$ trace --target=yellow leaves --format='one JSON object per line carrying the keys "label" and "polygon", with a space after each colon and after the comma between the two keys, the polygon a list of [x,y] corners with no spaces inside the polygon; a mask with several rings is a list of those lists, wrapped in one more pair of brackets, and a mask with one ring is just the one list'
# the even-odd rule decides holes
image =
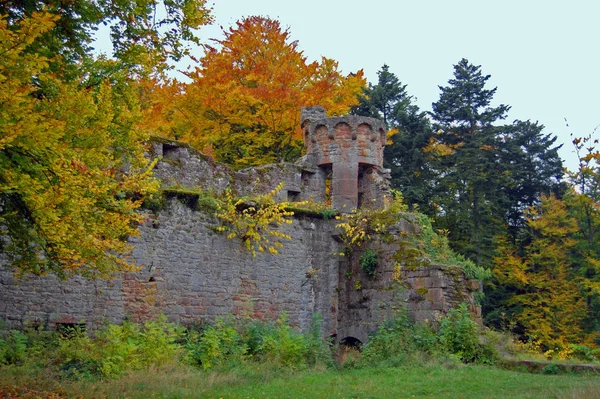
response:
{"label": "yellow leaves", "polygon": [[[349,214],[343,214],[335,217],[339,222],[335,227],[341,230],[341,238],[346,247],[346,252],[351,254],[353,249],[360,246],[368,240],[370,240],[373,234],[381,234],[386,233],[387,229],[399,221],[399,213],[407,210],[407,208],[403,201],[402,194],[396,190],[392,190],[393,199],[385,210],[364,208],[359,210],[354,210]],[[344,256],[343,253],[338,255]]]}
{"label": "yellow leaves", "polygon": [[[116,89],[108,82],[101,83],[93,90],[84,88],[77,82],[64,82],[43,69],[48,65],[44,57],[26,51],[28,45],[50,28],[57,17],[36,12],[14,29],[8,29],[5,20],[0,21],[0,53],[0,126],[0,218],[9,237],[7,249],[18,272],[42,274],[55,272],[65,276],[79,274],[89,277],[107,277],[116,272],[134,270],[135,266],[125,257],[131,248],[124,238],[138,234],[137,227],[144,217],[135,211],[141,206],[140,196],[157,190],[157,182],[150,177],[152,165],[144,156],[143,142],[147,136],[132,127],[139,115],[128,85]],[[59,57],[52,62],[60,64]],[[33,76],[38,84],[32,83]]]}
{"label": "yellow leaves", "polygon": [[427,153],[431,153],[437,156],[443,157],[447,156],[452,155],[456,152],[456,150],[464,145],[464,143],[452,144],[445,144],[440,142],[434,137],[430,137],[429,142],[422,150]]}
{"label": "yellow leaves", "polygon": [[389,145],[393,144],[392,137],[399,133],[399,132],[398,128],[392,128],[386,132],[386,144]]}
{"label": "yellow leaves", "polygon": [[532,232],[531,242],[527,245],[523,254],[517,256],[515,248],[505,239],[499,242],[500,254],[494,260],[494,273],[499,283],[513,288],[516,292],[507,303],[516,306],[519,310],[515,317],[518,322],[525,327],[527,335],[536,337],[545,349],[563,348],[566,342],[581,342],[584,336],[581,324],[586,316],[586,306],[583,292],[593,288],[591,281],[576,274],[570,258],[577,242],[572,237],[579,232],[576,221],[570,214],[564,201],[553,196],[543,196],[539,206],[528,211],[526,221]]}
{"label": "yellow leaves", "polygon": [[[282,182],[271,192],[252,201],[241,199],[235,200],[231,191],[227,190],[224,194],[224,199],[219,204],[215,216],[224,223],[215,229],[220,232],[229,231],[227,238],[231,239],[240,238],[246,248],[256,257],[256,251],[262,252],[266,250],[272,254],[278,254],[277,247],[282,247],[280,240],[291,240],[291,236],[274,229],[279,227],[283,224],[291,224],[292,220],[288,219],[295,213],[285,210],[290,204],[286,202],[276,203],[273,199],[286,183]],[[271,241],[270,236],[276,239]],[[294,203],[298,205],[303,203]]]}

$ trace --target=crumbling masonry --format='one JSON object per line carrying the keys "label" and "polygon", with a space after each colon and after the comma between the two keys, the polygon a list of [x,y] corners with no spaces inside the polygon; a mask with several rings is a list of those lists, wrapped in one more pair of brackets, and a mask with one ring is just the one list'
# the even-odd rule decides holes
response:
{"label": "crumbling masonry", "polygon": [[[456,266],[434,265],[403,271],[401,285],[394,282],[394,254],[397,248],[376,240],[370,246],[380,254],[375,277],[361,275],[362,287],[357,287],[348,277],[348,270],[361,271],[346,259],[335,255],[342,250],[336,221],[308,215],[296,215],[293,225],[284,225],[281,230],[293,238],[275,255],[260,253],[254,258],[237,240],[230,240],[212,229],[217,222],[188,197],[183,198],[166,189],[167,206],[150,215],[148,222],[140,226],[141,236],[130,239],[135,247],[133,256],[142,269],[136,273],[127,273],[109,281],[89,281],[79,278],[61,281],[52,276],[15,279],[10,269],[0,267],[0,318],[10,329],[42,324],[50,329],[61,324],[83,324],[89,329],[95,329],[107,322],[118,323],[127,318],[137,322],[150,319],[162,313],[172,322],[187,323],[211,320],[220,315],[247,315],[271,320],[286,312],[291,323],[305,329],[314,314],[322,315],[324,336],[334,335],[339,340],[350,337],[363,342],[382,320],[391,315],[395,306],[404,305],[416,320],[432,320],[463,301],[479,316],[479,307],[475,304],[474,293],[480,289],[479,282],[466,279],[462,269]],[[180,143],[162,140],[154,140],[151,155],[163,157],[154,170],[164,187],[191,187],[219,193],[229,187],[242,196],[269,192],[281,182],[286,182],[283,190],[278,193],[278,200],[327,202],[342,213],[361,207],[384,207],[389,194],[389,173],[381,167],[386,138],[382,121],[371,118],[352,116],[327,118],[322,106],[303,109],[302,118],[306,155],[296,164],[269,165],[235,172]],[[408,221],[395,227],[395,234],[415,233],[415,227]]]}

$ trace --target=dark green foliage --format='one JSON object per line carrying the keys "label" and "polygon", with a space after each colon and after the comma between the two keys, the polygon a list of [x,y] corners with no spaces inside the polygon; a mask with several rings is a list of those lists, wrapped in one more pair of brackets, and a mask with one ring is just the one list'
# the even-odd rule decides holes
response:
{"label": "dark green foliage", "polygon": [[393,128],[395,115],[399,109],[404,109],[410,101],[410,97],[405,92],[406,85],[402,85],[396,75],[389,71],[389,66],[384,64],[379,72],[377,72],[379,82],[375,85],[369,84],[368,88],[364,88],[364,93],[360,98],[360,104],[351,110],[351,114],[378,118],[382,118],[388,129]]}
{"label": "dark green foliage", "polygon": [[332,219],[336,216],[338,212],[336,210],[332,209],[326,209],[321,212],[323,219],[327,220]]}
{"label": "dark green foliage", "polygon": [[371,276],[375,276],[378,263],[377,255],[374,250],[367,249],[362,255],[359,262],[361,268],[367,275]]}
{"label": "dark green foliage", "polygon": [[361,364],[367,365],[398,366],[406,363],[415,353],[424,352],[431,356],[450,355],[458,357],[462,362],[491,364],[497,362],[498,354],[491,344],[481,344],[479,340],[481,332],[478,326],[472,318],[466,304],[461,304],[458,308],[450,310],[448,314],[439,321],[440,325],[437,331],[429,324],[416,325],[408,316],[405,310],[399,311],[395,318],[385,322],[362,348]]}
{"label": "dark green foliage", "polygon": [[442,87],[439,100],[432,104],[435,134],[432,142],[428,149],[433,167],[438,173],[434,186],[433,200],[438,206],[434,217],[436,227],[448,230],[450,243],[459,252],[480,265],[490,265],[495,249],[494,236],[506,233],[507,228],[515,241],[522,234],[524,227],[524,210],[538,202],[542,193],[557,192],[561,190],[562,163],[557,152],[560,146],[553,146],[557,138],[542,132],[543,126],[527,121],[516,121],[509,125],[500,124],[510,107],[502,104],[496,107],[490,105],[497,90],[485,88],[490,76],[482,74],[481,67],[470,64],[465,58],[454,66],[454,79],[449,80],[448,86]]}
{"label": "dark green foliage", "polygon": [[555,194],[561,196],[565,190],[564,185],[561,181],[563,174],[563,166],[558,151],[562,145],[554,146],[558,137],[543,133],[544,126],[537,123],[517,120],[503,128],[503,144],[499,160],[505,167],[505,172],[510,178],[510,183],[504,188],[506,196],[505,211],[505,218],[509,235],[515,243],[521,240],[528,240],[523,230],[525,226],[524,212],[530,207],[538,203],[541,194]]}
{"label": "dark green foliage", "polygon": [[541,371],[542,374],[551,375],[556,375],[561,373],[561,370],[558,365],[554,364],[551,364],[544,366]]}
{"label": "dark green foliage", "polygon": [[494,363],[498,355],[492,347],[481,344],[479,341],[480,330],[476,322],[472,319],[468,308],[466,304],[462,304],[457,308],[451,309],[446,317],[441,320],[438,334],[441,347],[446,352],[457,355],[464,363]]}
{"label": "dark green foliage", "polygon": [[509,107],[504,104],[494,108],[490,107],[496,89],[487,90],[485,86],[490,76],[481,74],[481,67],[473,65],[463,58],[454,68],[454,79],[450,79],[447,87],[440,87],[441,92],[439,100],[432,104],[433,110],[432,114],[436,131],[435,144],[439,149],[431,147],[430,152],[434,157],[435,168],[439,174],[436,183],[434,200],[440,207],[435,217],[436,227],[448,230],[450,242],[457,251],[479,264],[489,265],[493,247],[493,238],[502,228],[502,203],[504,199],[503,189],[509,182],[498,161],[499,149],[502,145],[498,136],[499,128],[493,124],[505,118]]}
{"label": "dark green foliage", "polygon": [[423,151],[433,134],[429,120],[425,112],[420,111],[418,107],[412,103],[413,97],[407,93],[406,88],[385,64],[378,73],[378,83],[374,85],[370,84],[360,99],[360,105],[351,110],[353,114],[378,118],[382,118],[389,130],[395,128],[396,132],[391,138],[384,151],[384,167],[391,169],[391,185],[402,192],[405,202],[410,206],[415,205],[428,210],[431,197],[431,183],[434,176],[427,154]]}
{"label": "dark green foliage", "polygon": [[409,103],[402,103],[403,107],[398,108],[394,116],[393,127],[397,129],[397,133],[390,138],[391,142],[384,148],[384,167],[391,169],[391,185],[402,192],[406,203],[411,206],[416,206],[422,211],[430,214],[433,182],[436,175],[428,155],[424,150],[434,133],[425,112],[420,111],[417,106]]}
{"label": "dark green foliage", "polygon": [[22,332],[15,330],[11,330],[0,336],[0,365],[19,364],[25,360],[27,355],[28,337]]}

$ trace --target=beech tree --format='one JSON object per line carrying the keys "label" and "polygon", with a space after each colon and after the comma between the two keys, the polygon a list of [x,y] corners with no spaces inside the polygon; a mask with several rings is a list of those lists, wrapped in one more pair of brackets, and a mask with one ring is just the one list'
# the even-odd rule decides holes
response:
{"label": "beech tree", "polygon": [[[57,18],[49,14],[34,13],[23,20],[18,29],[8,29],[6,20],[0,20],[0,94],[0,223],[2,227],[2,251],[6,253],[17,271],[38,274],[54,272],[62,276],[80,274],[90,277],[105,276],[119,270],[132,270],[133,264],[123,256],[130,249],[122,237],[138,233],[136,225],[144,217],[134,211],[141,205],[140,196],[157,188],[155,182],[149,178],[150,165],[143,155],[142,141],[147,137],[132,127],[139,115],[131,92],[128,99],[123,92],[116,93],[107,81],[92,91],[83,89],[75,82],[64,82],[45,70],[48,65],[48,58],[26,51],[38,36],[52,28]],[[39,93],[39,84],[45,87],[44,93]]]}
{"label": "beech tree", "polygon": [[[192,28],[208,21],[204,1],[168,1],[166,20],[152,18],[157,2],[106,2],[8,1],[0,3],[0,147],[0,250],[5,253],[17,273],[54,274],[64,277],[78,274],[90,278],[110,276],[116,272],[134,270],[135,266],[127,255],[131,249],[125,238],[137,234],[137,226],[144,216],[137,212],[143,197],[157,189],[157,183],[149,176],[153,165],[143,154],[148,135],[137,126],[142,116],[138,102],[135,77],[164,71],[168,56],[178,57],[184,49],[180,40],[188,38]],[[89,44],[97,23],[113,23],[116,58],[94,57]],[[160,28],[173,25],[167,34]]]}
{"label": "beech tree", "polygon": [[[36,37],[27,50],[48,57],[48,64],[64,76],[77,77],[81,66],[73,64],[90,58],[94,35],[100,25],[105,25],[109,27],[115,55],[124,69],[148,73],[156,68],[165,69],[167,59],[177,60],[189,53],[188,42],[201,44],[195,30],[211,21],[210,11],[205,0],[154,0],[150,1],[128,0],[100,0],[96,1],[76,0],[69,1],[57,0],[2,0],[0,4],[0,14],[7,20],[7,29],[18,29],[21,21],[35,13],[43,12],[57,16],[54,25]],[[52,58],[60,54],[60,59]]]}
{"label": "beech tree", "polygon": [[[330,115],[346,114],[350,107],[358,103],[357,97],[365,83],[362,70],[344,77],[340,72],[336,61],[323,57],[320,62],[308,62],[299,49],[296,41],[291,41],[289,31],[282,29],[278,21],[266,17],[246,17],[224,33],[224,39],[216,41],[216,46],[205,45],[205,55],[200,59],[197,68],[188,74],[192,82],[172,92],[174,99],[165,100],[160,91],[154,94],[154,106],[160,108],[163,121],[157,133],[188,142],[219,160],[239,168],[254,165],[294,159],[301,155],[303,138],[299,120],[301,107],[318,104],[324,106]],[[151,108],[149,112],[157,112]]]}

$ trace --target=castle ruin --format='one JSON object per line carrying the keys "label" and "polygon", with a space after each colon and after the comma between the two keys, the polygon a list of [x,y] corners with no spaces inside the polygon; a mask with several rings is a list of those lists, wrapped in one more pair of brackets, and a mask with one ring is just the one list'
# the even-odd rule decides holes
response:
{"label": "castle ruin", "polygon": [[[195,151],[187,145],[164,139],[153,141],[151,155],[163,157],[154,170],[164,189],[166,206],[150,214],[147,222],[140,226],[141,235],[130,239],[134,246],[133,257],[141,269],[135,273],[124,273],[111,280],[87,280],[77,277],[62,282],[53,276],[16,278],[8,267],[0,267],[0,318],[10,329],[39,324],[49,328],[64,324],[78,324],[92,330],[107,322],[120,323],[125,319],[144,321],[163,313],[171,322],[192,323],[230,314],[273,320],[285,311],[291,323],[303,329],[309,326],[313,313],[322,315],[323,336],[336,336],[338,340],[349,338],[364,342],[383,320],[392,314],[396,305],[404,305],[416,320],[431,320],[462,302],[467,302],[476,315],[481,316],[473,294],[480,290],[480,282],[467,279],[461,267],[448,265],[429,265],[403,270],[401,289],[396,283],[393,255],[399,248],[376,239],[369,245],[381,255],[375,276],[364,276],[353,260],[336,256],[343,248],[335,221],[312,215],[295,215],[293,224],[280,227],[282,232],[292,237],[277,254],[259,253],[254,258],[240,243],[214,231],[215,219],[190,197],[181,197],[173,187],[201,188],[218,194],[229,188],[242,196],[269,192],[281,182],[286,184],[277,195],[278,201],[300,201],[309,199],[328,203],[340,213],[367,206],[381,209],[389,196],[389,172],[383,169],[383,151],[386,141],[384,124],[377,119],[354,116],[327,118],[322,106],[303,109],[301,120],[307,154],[294,164],[276,164],[234,171]],[[407,220],[395,227],[395,234],[417,234],[416,228]],[[359,288],[348,276],[349,271],[362,280]],[[0,257],[0,264],[6,264],[6,258]]]}

